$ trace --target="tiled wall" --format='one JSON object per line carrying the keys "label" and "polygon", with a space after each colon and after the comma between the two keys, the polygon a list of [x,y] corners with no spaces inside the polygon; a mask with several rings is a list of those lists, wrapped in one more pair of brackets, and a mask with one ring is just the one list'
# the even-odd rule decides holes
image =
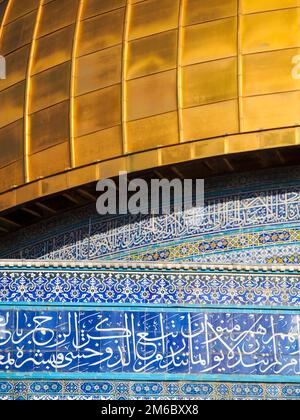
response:
{"label": "tiled wall", "polygon": [[30,308],[4,308],[0,310],[0,374],[13,377],[15,373],[30,377],[43,379],[48,374],[57,379],[97,378],[124,380],[143,380],[159,378],[163,380],[208,380],[223,381],[235,379],[240,380],[263,381],[267,376],[269,381],[285,382],[298,380],[300,373],[300,349],[299,345],[300,323],[299,311],[250,311],[206,309],[179,309],[163,307],[159,309],[135,308],[127,309],[120,307],[112,309],[104,308],[67,310],[63,307],[49,309],[36,307]]}
{"label": "tiled wall", "polygon": [[107,260],[178,261],[217,262],[224,263],[295,264],[300,262],[300,169],[296,167],[274,171],[270,170],[255,174],[240,174],[212,179],[206,182],[205,191],[206,202],[204,212],[197,208],[190,212],[150,217],[132,217],[128,216],[104,218],[98,216],[94,205],[62,216],[56,217],[4,238],[0,246],[0,257],[7,258],[78,260]]}
{"label": "tiled wall", "polygon": [[112,381],[51,381],[47,380],[41,381],[11,381],[5,380],[0,382],[0,400],[113,400],[119,399],[122,400],[299,400],[300,388],[298,384],[259,384],[247,383],[185,382],[179,381],[175,382],[143,381],[136,382]]}
{"label": "tiled wall", "polygon": [[166,399],[299,399],[300,352],[299,343],[300,320],[299,267],[252,267],[203,266],[193,264],[158,267],[154,264],[147,265],[87,264],[72,263],[68,264],[10,262],[0,267],[0,399]]}
{"label": "tiled wall", "polygon": [[[133,219],[129,217],[100,219],[92,206],[46,221],[17,233],[2,242],[0,255],[15,258],[37,258],[48,261],[38,263],[12,262],[0,269],[0,361],[0,396],[5,399],[24,398],[77,398],[110,398],[283,399],[299,399],[299,330],[299,268],[295,266],[300,256],[300,168],[289,168],[282,171],[264,171],[255,175],[243,174],[210,180],[206,184],[206,202],[203,220],[199,208],[192,213]],[[134,260],[129,266],[80,264],[83,259],[98,260]],[[168,267],[167,261],[203,262],[214,261],[212,266],[193,265]],[[62,267],[54,259],[79,260]],[[162,267],[149,264],[147,260],[163,261]],[[219,266],[222,261],[233,263],[234,267]],[[237,268],[236,263],[247,263],[249,268]],[[134,261],[144,259],[143,267]],[[277,263],[274,267],[266,266],[268,262]]]}

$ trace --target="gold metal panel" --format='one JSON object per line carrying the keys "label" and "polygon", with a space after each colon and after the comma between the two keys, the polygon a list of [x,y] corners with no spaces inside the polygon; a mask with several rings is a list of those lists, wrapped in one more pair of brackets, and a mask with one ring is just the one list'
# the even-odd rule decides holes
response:
{"label": "gold metal panel", "polygon": [[255,133],[244,134],[235,136],[228,137],[225,139],[226,153],[240,153],[247,152],[251,150],[267,149],[277,147],[287,147],[294,146],[299,143],[297,138],[298,138],[297,130],[293,128],[289,129],[273,130],[264,131],[260,131]]}
{"label": "gold metal panel", "polygon": [[134,154],[129,156],[127,160],[126,170],[129,172],[139,171],[142,170],[149,169],[150,166],[155,167],[159,166],[160,156],[160,152],[159,148],[154,150],[147,151],[140,153]]}
{"label": "gold metal panel", "polygon": [[243,72],[244,76],[243,81],[243,95],[245,96],[256,95],[287,91],[300,89],[300,80],[292,76],[292,63],[293,57],[300,54],[300,49],[288,49],[271,52],[247,55],[243,57]]}
{"label": "gold metal panel", "polygon": [[273,131],[259,132],[260,142],[260,149],[270,148],[274,148],[274,144],[278,147],[288,147],[292,145],[296,145],[299,144],[299,139],[297,131],[292,128],[290,129]]}
{"label": "gold metal panel", "polygon": [[257,133],[250,133],[252,134],[247,134],[232,136],[225,139],[225,143],[226,151],[229,153],[238,153],[245,152],[251,150],[257,150],[259,149],[260,141],[259,134]]}
{"label": "gold metal panel", "polygon": [[6,9],[8,2],[8,0],[2,0],[4,1],[0,2],[0,25],[2,24],[2,20],[3,20]]}
{"label": "gold metal panel", "polygon": [[74,24],[63,29],[41,38],[36,41],[35,45],[34,58],[32,66],[32,74],[34,74],[45,70],[48,68],[53,67],[69,60],[71,61],[74,30]]}
{"label": "gold metal panel", "polygon": [[161,164],[163,165],[167,165],[177,163],[179,158],[180,158],[181,161],[188,161],[192,159],[192,157],[193,147],[189,144],[183,144],[181,145],[177,145],[172,147],[168,147],[161,150]]}
{"label": "gold metal panel", "polygon": [[122,68],[121,64],[122,50],[122,46],[118,46],[110,48],[77,59],[77,69],[76,86],[75,90],[77,95],[81,95],[85,93],[89,92],[121,82],[121,74]]}
{"label": "gold metal panel", "polygon": [[225,153],[225,138],[221,138],[219,139],[214,139],[197,142],[194,147],[194,158],[204,158],[212,156],[217,156],[224,155]]}
{"label": "gold metal panel", "polygon": [[184,0],[184,25],[192,25],[198,23],[237,15],[237,0]]}
{"label": "gold metal panel", "polygon": [[28,13],[37,8],[39,4],[39,0],[9,0],[13,3],[10,6],[9,15],[8,13],[7,23],[17,19],[18,18]]}
{"label": "gold metal panel", "polygon": [[229,59],[214,61],[190,66],[183,69],[183,106],[184,108],[232,99],[237,97],[237,58],[229,58]]}
{"label": "gold metal panel", "polygon": [[127,78],[130,79],[170,69],[175,68],[177,63],[177,50],[178,30],[175,31],[167,32],[138,40],[129,43],[128,47]]}
{"label": "gold metal panel", "polygon": [[74,23],[76,19],[78,10],[79,0],[53,0],[43,6],[42,12],[41,19],[37,36],[40,37],[58,30],[62,28],[70,25]]}
{"label": "gold metal panel", "polygon": [[121,120],[121,85],[115,85],[98,91],[81,96],[76,98],[75,103],[75,113],[76,117],[75,128],[75,137],[78,137],[120,124]]}
{"label": "gold metal panel", "polygon": [[126,0],[104,0],[106,1],[85,0],[84,5],[82,17],[84,19],[103,13],[114,10],[115,9],[120,8],[126,4]]}
{"label": "gold metal panel", "polygon": [[[135,171],[188,160],[265,149],[300,145],[300,108],[299,63],[300,47],[299,0],[240,0],[199,0],[88,0],[11,0],[0,35],[0,54],[7,57],[7,79],[0,82],[0,132],[0,209],[94,180],[101,176],[116,176],[120,169]],[[7,1],[0,1],[0,23],[3,18]],[[24,172],[32,183],[24,185]],[[2,193],[17,184],[19,188],[8,192]],[[238,48],[243,55],[236,56]],[[41,182],[38,177],[48,177]]]}
{"label": "gold metal panel", "polygon": [[30,120],[30,140],[31,138],[30,147],[30,152],[31,154],[59,143],[61,143],[67,140],[69,136],[69,103],[66,101],[31,115]]}
{"label": "gold metal panel", "polygon": [[253,97],[243,98],[243,131],[251,131],[267,129],[275,127],[286,127],[300,124],[300,91],[283,93]]}
{"label": "gold metal panel", "polygon": [[122,133],[121,126],[117,126],[112,128],[104,130],[85,136],[75,139],[75,146],[76,166],[84,165],[100,160],[104,160],[119,156],[122,154]]}
{"label": "gold metal panel", "polygon": [[17,160],[22,159],[23,155],[23,119],[18,121],[0,129],[0,151],[1,149],[0,158],[0,167],[5,166]]}
{"label": "gold metal panel", "polygon": [[211,60],[233,56],[237,54],[237,18],[234,17],[200,24],[187,27],[183,29],[183,43],[182,64],[187,65]]}
{"label": "gold metal panel", "polygon": [[122,157],[120,158],[114,159],[110,161],[105,161],[98,164],[97,167],[98,178],[96,179],[106,178],[117,175],[122,171],[127,171],[128,169],[128,158],[126,157]]}
{"label": "gold metal panel", "polygon": [[70,188],[75,187],[79,185],[83,185],[92,181],[90,180],[96,181],[100,179],[99,175],[98,174],[98,165],[88,165],[90,166],[81,167],[67,173],[66,173],[68,181],[68,184]]}
{"label": "gold metal panel", "polygon": [[71,63],[68,62],[50,69],[32,77],[31,84],[31,90],[30,105],[29,109],[30,113],[34,113],[40,110],[64,101],[69,98],[70,88],[70,79]]}
{"label": "gold metal panel", "polygon": [[221,102],[214,104],[206,105],[198,107],[195,107],[183,110],[183,140],[188,141],[231,134],[238,133],[239,129],[238,108],[238,100],[230,100],[232,101]]}
{"label": "gold metal panel", "polygon": [[14,162],[7,166],[0,169],[0,191],[4,191],[17,186],[18,185],[22,184],[24,182],[23,173],[23,160]]}
{"label": "gold metal panel", "polygon": [[33,196],[38,198],[41,194],[40,193],[40,184],[39,182],[35,182],[33,183],[27,184],[21,188],[17,189],[16,192],[16,204],[22,204],[22,203],[30,201]]}
{"label": "gold metal panel", "polygon": [[0,210],[2,211],[13,207],[16,206],[16,189],[8,191],[7,190],[7,188],[3,188],[3,191],[6,191],[5,193],[1,194],[0,195]]}
{"label": "gold metal panel", "polygon": [[179,10],[179,0],[148,0],[132,5],[131,16],[129,30],[129,40],[143,37],[177,28],[178,24]]}
{"label": "gold metal panel", "polygon": [[170,113],[134,121],[127,124],[128,138],[128,151],[131,153],[163,146],[174,144],[178,142],[178,118],[176,112]]}
{"label": "gold metal panel", "polygon": [[63,143],[53,147],[30,156],[30,168],[31,178],[34,179],[47,176],[61,172],[67,169],[69,165],[68,163],[69,155],[69,143]]}
{"label": "gold metal panel", "polygon": [[10,86],[11,86],[25,79],[26,75],[27,68],[29,55],[30,51],[30,45],[28,45],[15,51],[10,54],[6,55],[7,76],[5,80],[0,80],[0,90],[3,90]]}
{"label": "gold metal panel", "polygon": [[242,53],[248,53],[295,47],[299,46],[300,40],[299,9],[297,8],[246,15],[241,16],[242,37]]}
{"label": "gold metal panel", "polygon": [[31,42],[34,28],[35,25],[36,11],[24,16],[9,24],[4,27],[3,31],[3,35],[0,41],[0,50],[2,55],[6,55],[11,52]]}
{"label": "gold metal panel", "polygon": [[176,110],[177,106],[177,91],[176,86],[177,78],[177,74],[176,70],[172,70],[166,72],[140,78],[128,82],[127,90],[128,94],[127,99],[127,113],[129,121]]}
{"label": "gold metal panel", "polygon": [[[54,194],[60,191],[65,190],[69,187],[68,182],[68,178],[67,173],[62,173],[54,175],[51,179],[51,183],[47,178],[40,181],[42,194]],[[58,146],[57,147],[57,148],[62,147],[62,145]],[[52,150],[50,150],[50,153],[53,154]],[[54,151],[56,151],[55,147]]]}
{"label": "gold metal panel", "polygon": [[81,23],[78,51],[77,55],[79,56],[87,54],[106,48],[122,43],[123,33],[123,29],[125,8],[122,8],[115,11],[85,20]]}
{"label": "gold metal panel", "polygon": [[246,14],[249,13],[253,13],[270,10],[281,9],[295,7],[299,6],[299,0],[240,0],[241,4],[241,9],[242,13]]}
{"label": "gold metal panel", "polygon": [[0,112],[0,128],[7,125],[22,118],[23,116],[23,112],[25,89],[25,82],[21,82],[1,92],[0,93],[0,99],[1,109],[5,109],[5,112]]}

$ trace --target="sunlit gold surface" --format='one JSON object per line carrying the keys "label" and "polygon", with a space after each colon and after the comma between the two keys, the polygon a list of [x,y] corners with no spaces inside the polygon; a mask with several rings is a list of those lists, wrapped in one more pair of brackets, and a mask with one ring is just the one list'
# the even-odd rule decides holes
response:
{"label": "sunlit gold surface", "polygon": [[120,170],[135,171],[191,160],[251,151],[299,145],[300,101],[300,56],[300,0],[0,0],[0,53],[7,59],[7,79],[0,82],[0,210],[108,176],[115,176]]}

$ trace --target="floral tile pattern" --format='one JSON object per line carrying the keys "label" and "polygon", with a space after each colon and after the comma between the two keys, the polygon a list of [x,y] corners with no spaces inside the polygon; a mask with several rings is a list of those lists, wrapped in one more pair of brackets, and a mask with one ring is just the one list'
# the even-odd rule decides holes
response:
{"label": "floral tile pattern", "polygon": [[5,381],[0,383],[0,400],[95,400],[212,400],[298,400],[300,396],[300,386],[293,384],[278,384],[230,383],[202,382],[198,383],[182,382],[159,382],[149,381],[145,382],[98,381],[89,382],[83,381],[41,381],[24,380],[20,381]]}
{"label": "floral tile pattern", "polygon": [[[299,337],[300,333],[300,290],[299,277],[300,247],[300,166],[279,171],[263,171],[259,173],[215,178],[207,181],[205,208],[180,213],[148,217],[128,216],[102,218],[96,215],[95,206],[89,206],[48,220],[4,238],[0,246],[1,258],[45,260],[45,264],[29,262],[10,264],[3,262],[0,267],[0,349],[0,399],[254,399],[300,399]],[[84,260],[133,262],[123,266],[113,262],[110,267],[106,265],[80,264]],[[137,365],[139,357],[127,350],[137,349],[137,342],[150,364]],[[55,263],[56,259],[78,263]],[[118,377],[111,377],[113,364]],[[169,261],[180,264],[169,267]],[[249,267],[239,267],[235,264],[245,264]],[[234,264],[231,268],[220,264]]]}
{"label": "floral tile pattern", "polygon": [[95,204],[37,224],[3,239],[0,245],[0,257],[18,259],[73,260],[117,260],[222,262],[227,263],[275,263],[294,264],[300,261],[300,167],[295,167],[282,170],[272,171],[268,170],[254,174],[242,174],[238,176],[218,177],[207,181],[205,185],[205,207],[172,214],[152,216],[119,216],[101,217],[97,215]]}
{"label": "floral tile pattern", "polygon": [[83,267],[77,267],[73,264],[68,269],[61,267],[56,268],[30,267],[17,268],[5,267],[0,267],[0,303],[40,303],[47,304],[51,303],[86,304],[157,304],[172,305],[182,304],[205,305],[245,305],[268,306],[300,306],[300,280],[298,272],[281,272],[252,271],[248,269],[235,270],[220,266],[217,272],[208,267],[200,269],[193,265],[184,268],[163,269],[157,270],[154,265],[150,268],[143,268],[135,267],[108,269],[104,268],[90,269]]}

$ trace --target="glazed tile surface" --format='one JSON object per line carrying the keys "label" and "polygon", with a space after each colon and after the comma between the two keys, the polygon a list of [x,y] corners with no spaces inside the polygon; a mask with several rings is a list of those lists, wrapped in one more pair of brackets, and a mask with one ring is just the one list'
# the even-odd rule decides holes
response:
{"label": "glazed tile surface", "polygon": [[243,381],[248,380],[259,381],[261,377],[269,376],[275,381],[298,380],[300,373],[300,349],[299,345],[300,327],[299,311],[247,311],[229,310],[225,311],[197,309],[171,309],[167,307],[156,309],[132,310],[117,308],[69,310],[62,308],[0,309],[0,379],[8,374],[12,375],[19,374],[37,376],[52,374],[64,380],[78,375],[93,376],[106,379],[111,377],[127,379],[144,379],[159,376],[169,379],[188,376],[190,380],[202,379],[221,381],[230,376]]}
{"label": "glazed tile surface", "polygon": [[176,382],[138,381],[128,381],[124,382],[120,381],[47,381],[49,380],[40,381],[25,380],[13,381],[5,380],[0,382],[0,400],[104,400],[198,400],[298,400],[300,395],[300,386],[293,384],[273,384],[233,383],[197,382],[193,383],[180,381]]}
{"label": "glazed tile surface", "polygon": [[206,182],[205,193],[205,209],[196,208],[191,211],[167,215],[146,217],[129,216],[115,217],[101,217],[96,215],[95,205],[68,214],[64,217],[56,217],[24,230],[3,240],[0,246],[0,257],[5,258],[15,258],[57,260],[132,260],[155,261],[193,261],[206,262],[219,261],[225,263],[277,263],[294,264],[299,262],[300,256],[299,240],[300,236],[300,168],[289,168],[284,171],[266,171],[256,174],[221,177]]}
{"label": "glazed tile surface", "polygon": [[38,302],[42,304],[120,304],[145,305],[152,304],[175,305],[179,304],[202,305],[229,305],[283,306],[300,307],[300,281],[298,273],[290,271],[283,274],[279,272],[268,273],[262,270],[253,272],[245,269],[236,271],[225,266],[216,272],[213,268],[199,270],[191,266],[186,268],[156,269],[155,265],[151,268],[117,268],[108,270],[104,268],[93,269],[83,268],[37,268],[31,267],[18,268],[4,267],[0,268],[0,303],[34,303]]}
{"label": "glazed tile surface", "polygon": [[[219,178],[206,182],[206,209],[153,217],[119,217],[99,218],[93,205],[36,225],[5,239],[0,246],[0,256],[12,258],[16,263],[1,262],[0,270],[0,399],[278,399],[300,399],[299,305],[300,299],[299,271],[300,251],[300,168],[291,168],[283,172],[264,171],[258,174]],[[111,261],[111,265],[87,263],[91,261]],[[169,261],[178,264],[169,267]],[[41,260],[32,263],[28,259]],[[56,260],[73,261],[61,263]]]}

